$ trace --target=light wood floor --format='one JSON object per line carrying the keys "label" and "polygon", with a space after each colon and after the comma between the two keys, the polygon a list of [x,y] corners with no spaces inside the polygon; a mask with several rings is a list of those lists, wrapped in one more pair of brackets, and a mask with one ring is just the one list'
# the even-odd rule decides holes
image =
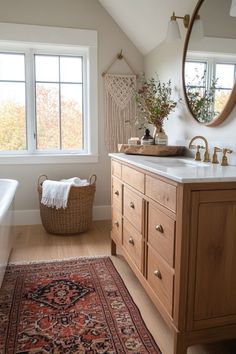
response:
{"label": "light wood floor", "polygon": [[[91,229],[87,232],[79,235],[71,236],[60,236],[50,235],[45,232],[41,225],[25,226],[21,226],[15,227],[14,232],[15,236],[14,247],[10,259],[11,262],[17,262],[60,259],[83,256],[110,255],[110,241],[109,237],[110,229],[110,221],[98,221],[93,223]],[[146,324],[163,353],[164,354],[173,354],[173,337],[171,332],[165,324],[152,303],[147,296],[144,290],[121,255],[115,257],[111,257],[114,264],[121,275],[125,283],[135,302],[139,308]],[[236,344],[232,342],[219,343],[203,346],[196,346],[188,348],[188,354],[236,354]]]}

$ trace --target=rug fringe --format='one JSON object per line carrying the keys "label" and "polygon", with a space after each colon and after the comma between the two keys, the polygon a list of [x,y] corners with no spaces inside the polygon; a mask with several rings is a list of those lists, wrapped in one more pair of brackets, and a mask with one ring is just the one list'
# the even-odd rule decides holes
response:
{"label": "rug fringe", "polygon": [[110,258],[110,256],[108,255],[97,255],[95,256],[82,256],[66,258],[45,259],[41,260],[37,260],[21,261],[9,261],[8,264],[9,266],[14,265],[24,265],[31,264],[46,263],[50,263],[64,261],[71,261],[83,259],[91,259],[106,258]]}

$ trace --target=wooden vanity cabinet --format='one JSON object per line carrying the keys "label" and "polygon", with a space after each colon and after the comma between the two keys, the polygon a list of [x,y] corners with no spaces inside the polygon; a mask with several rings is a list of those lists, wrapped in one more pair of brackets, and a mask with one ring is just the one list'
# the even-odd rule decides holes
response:
{"label": "wooden vanity cabinet", "polygon": [[236,190],[219,190],[217,191],[201,191],[192,193],[191,230],[191,235],[193,235],[193,241],[191,244],[191,253],[192,257],[189,264],[190,268],[194,270],[194,280],[189,281],[189,289],[191,298],[195,300],[188,303],[192,314],[188,319],[188,327],[191,329],[202,329],[227,324],[236,323],[236,219]]}
{"label": "wooden vanity cabinet", "polygon": [[116,245],[120,246],[125,258],[159,311],[165,321],[174,332],[174,354],[186,354],[188,346],[227,339],[236,338],[236,226],[236,182],[219,183],[191,183],[181,184],[123,162],[112,159],[112,254],[116,254]]}

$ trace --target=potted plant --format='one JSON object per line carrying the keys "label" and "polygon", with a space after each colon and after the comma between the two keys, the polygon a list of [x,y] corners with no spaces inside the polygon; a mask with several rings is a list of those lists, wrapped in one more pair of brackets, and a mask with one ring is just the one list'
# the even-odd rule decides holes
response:
{"label": "potted plant", "polygon": [[165,83],[161,83],[159,79],[151,78],[147,79],[143,76],[141,80],[141,85],[139,89],[135,90],[134,95],[137,105],[137,117],[136,122],[139,126],[140,129],[146,127],[148,123],[154,125],[155,129],[154,133],[155,139],[155,144],[167,145],[167,137],[164,131],[163,126],[165,119],[167,119],[170,113],[176,108],[177,102],[171,98],[172,90],[171,84],[171,80]]}

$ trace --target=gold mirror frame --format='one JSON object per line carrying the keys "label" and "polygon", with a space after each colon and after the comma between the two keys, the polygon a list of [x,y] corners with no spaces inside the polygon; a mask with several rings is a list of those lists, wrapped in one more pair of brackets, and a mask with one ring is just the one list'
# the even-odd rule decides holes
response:
{"label": "gold mirror frame", "polygon": [[195,8],[192,16],[190,22],[188,30],[186,35],[183,54],[182,67],[182,76],[183,88],[185,100],[186,103],[189,111],[194,119],[200,124],[209,127],[213,127],[217,126],[223,122],[224,122],[231,112],[236,104],[236,81],[235,83],[230,96],[228,100],[221,113],[217,116],[209,123],[205,123],[205,124],[198,121],[194,114],[190,105],[189,102],[186,89],[185,74],[185,64],[189,42],[195,18],[205,0],[199,0]]}

